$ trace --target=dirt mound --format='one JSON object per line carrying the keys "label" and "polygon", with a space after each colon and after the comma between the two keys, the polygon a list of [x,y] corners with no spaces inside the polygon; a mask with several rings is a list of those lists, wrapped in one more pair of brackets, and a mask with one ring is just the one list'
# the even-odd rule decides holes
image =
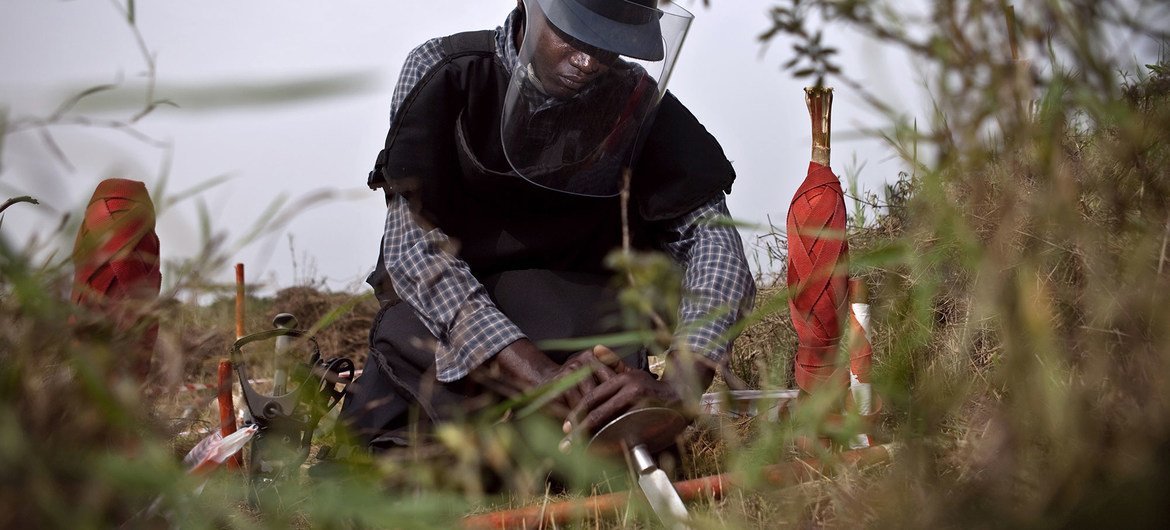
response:
{"label": "dirt mound", "polygon": [[356,295],[345,293],[324,292],[310,287],[292,287],[278,291],[271,304],[273,316],[277,313],[290,313],[298,319],[300,328],[316,330],[315,335],[324,357],[348,357],[360,366],[364,361],[368,348],[368,335],[372,319],[378,310],[378,302],[369,294]]}
{"label": "dirt mound", "polygon": [[[293,287],[279,291],[273,298],[248,298],[246,302],[245,331],[251,333],[271,329],[273,317],[280,313],[291,313],[298,319],[300,329],[313,330],[322,354],[325,358],[348,357],[361,366],[366,356],[370,324],[379,307],[373,296],[321,291],[310,287]],[[167,380],[186,383],[208,384],[215,382],[217,362],[228,357],[230,348],[235,339],[234,299],[224,298],[205,306],[175,302],[163,306],[160,311],[162,326],[159,345],[155,355],[155,372]]]}

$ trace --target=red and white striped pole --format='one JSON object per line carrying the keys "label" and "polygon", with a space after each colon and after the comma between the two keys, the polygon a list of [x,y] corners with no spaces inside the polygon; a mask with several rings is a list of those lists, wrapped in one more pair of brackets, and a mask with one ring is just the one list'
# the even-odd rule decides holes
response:
{"label": "red and white striped pole", "polygon": [[[850,360],[850,391],[858,414],[863,417],[871,416],[875,411],[874,397],[870,375],[872,364],[872,348],[868,298],[864,280],[857,278],[849,278],[850,313],[848,337]],[[873,441],[869,434],[863,432],[854,437],[850,442],[850,449],[857,449],[871,446]]]}

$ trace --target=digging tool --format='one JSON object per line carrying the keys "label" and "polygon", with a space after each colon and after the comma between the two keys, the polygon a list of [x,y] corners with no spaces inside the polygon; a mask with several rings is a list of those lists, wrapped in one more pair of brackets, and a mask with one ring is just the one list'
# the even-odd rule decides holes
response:
{"label": "digging tool", "polygon": [[590,441],[589,449],[600,454],[611,453],[619,449],[625,451],[637,474],[639,486],[651,507],[666,527],[677,530],[688,529],[689,515],[683,502],[664,471],[658,467],[652,455],[670,446],[690,423],[682,414],[673,409],[657,407],[632,410],[622,415],[599,430]]}

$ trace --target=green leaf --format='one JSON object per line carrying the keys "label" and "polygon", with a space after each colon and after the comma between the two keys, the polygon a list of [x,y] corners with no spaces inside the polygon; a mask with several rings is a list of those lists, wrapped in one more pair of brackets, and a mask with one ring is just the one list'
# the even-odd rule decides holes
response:
{"label": "green leaf", "polygon": [[540,410],[556,398],[588,377],[592,377],[592,370],[590,366],[585,366],[580,369],[540,387],[522,397],[521,402],[528,400],[528,404],[518,411],[516,415],[518,419],[526,417]]}
{"label": "green leaf", "polygon": [[[222,174],[210,178],[193,186],[171,196],[163,196],[159,201],[158,212],[167,209],[189,198],[198,197],[203,193],[226,182],[233,177],[227,174]],[[161,186],[158,190],[160,194],[165,190],[165,186]]]}
{"label": "green leaf", "polygon": [[910,250],[905,246],[901,244],[893,243],[895,244],[886,244],[865,252],[852,255],[850,261],[851,267],[883,267],[905,262],[910,254]]}
{"label": "green leaf", "polygon": [[601,344],[611,347],[617,347],[629,345],[639,345],[655,339],[652,331],[629,331],[614,334],[568,339],[553,339],[538,342],[538,346],[545,350],[555,350],[566,351],[583,350]]}

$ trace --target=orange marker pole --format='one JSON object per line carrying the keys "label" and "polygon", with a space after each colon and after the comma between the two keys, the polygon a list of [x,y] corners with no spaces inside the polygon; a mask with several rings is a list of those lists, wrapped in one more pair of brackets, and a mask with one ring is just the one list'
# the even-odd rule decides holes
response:
{"label": "orange marker pole", "polygon": [[[463,527],[469,530],[550,528],[563,526],[577,519],[588,518],[599,519],[621,515],[636,493],[626,492],[613,493],[510,510],[487,513],[468,517],[462,520]],[[765,467],[762,471],[762,477],[766,484],[775,488],[783,488],[809,482],[833,475],[836,468],[835,464],[815,459],[805,459]],[[677,482],[673,484],[683,502],[692,502],[708,499],[718,500],[723,498],[732,490],[742,487],[739,476],[728,473]],[[862,468],[891,461],[894,453],[892,446],[876,446],[842,453],[836,456],[836,463]]]}
{"label": "orange marker pole", "polygon": [[236,282],[235,322],[237,339],[245,335],[244,319],[245,311],[245,293],[244,264],[238,262],[235,266]]}
{"label": "orange marker pole", "polygon": [[[218,367],[217,396],[219,407],[221,436],[226,437],[237,431],[235,410],[232,392],[232,362],[228,359],[222,359]],[[245,299],[244,265],[238,262],[235,266],[236,280],[235,329],[237,338],[242,337],[245,333],[244,325]],[[228,469],[240,468],[242,464],[242,456],[238,453],[227,460]]]}
{"label": "orange marker pole", "polygon": [[[230,360],[224,359],[219,362],[217,373],[217,397],[219,409],[220,425],[220,435],[225,438],[236,432],[237,429],[232,391],[232,364]],[[242,463],[239,453],[228,459],[226,463],[229,469],[239,468]]]}

